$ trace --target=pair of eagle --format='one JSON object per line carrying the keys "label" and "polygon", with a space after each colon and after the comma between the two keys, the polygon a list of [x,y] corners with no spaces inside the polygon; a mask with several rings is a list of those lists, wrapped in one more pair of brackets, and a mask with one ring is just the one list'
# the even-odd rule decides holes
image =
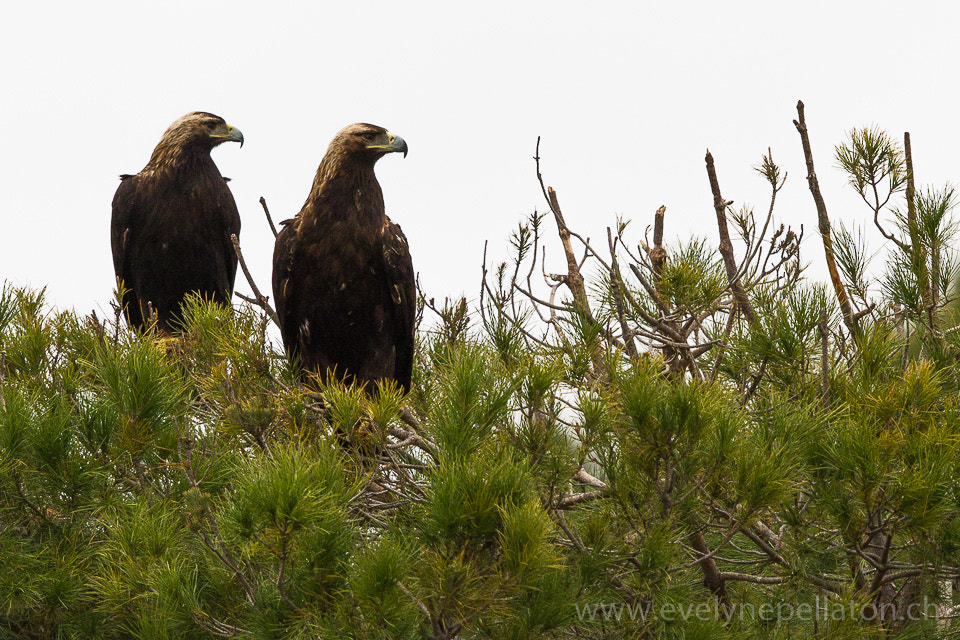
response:
{"label": "pair of eagle", "polygon": [[[324,379],[332,371],[338,378],[363,384],[372,392],[378,381],[392,379],[406,392],[410,387],[414,341],[415,295],[414,274],[406,237],[386,215],[382,192],[373,170],[377,160],[390,152],[408,152],[404,139],[371,124],[353,124],[338,132],[322,159],[307,200],[296,218],[284,222],[276,241],[273,260],[273,290],[284,346],[306,371],[314,371]],[[155,315],[158,329],[169,334],[180,320],[180,306],[186,294],[195,293],[229,306],[238,264],[230,236],[240,232],[240,215],[230,189],[209,154],[214,147],[226,141],[244,142],[241,132],[213,114],[194,111],[170,125],[141,173],[123,176],[113,201],[111,239],[115,272],[123,292],[122,302],[129,324],[141,328]]]}

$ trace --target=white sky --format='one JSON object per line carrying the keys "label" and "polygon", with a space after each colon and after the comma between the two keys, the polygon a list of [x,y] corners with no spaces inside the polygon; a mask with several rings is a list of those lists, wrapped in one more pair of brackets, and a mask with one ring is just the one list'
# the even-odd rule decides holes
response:
{"label": "white sky", "polygon": [[[792,123],[797,99],[804,100],[821,185],[832,217],[870,225],[869,212],[834,167],[833,148],[851,127],[878,124],[899,139],[910,130],[918,182],[939,186],[960,176],[957,123],[960,7],[958,2],[790,2],[525,3],[517,1],[472,3],[358,2],[9,2],[0,14],[0,280],[47,288],[50,303],[84,312],[108,309],[114,283],[109,242],[110,205],[120,174],[140,171],[167,125],[190,110],[212,111],[244,131],[245,146],[223,145],[212,155],[230,182],[243,219],[242,246],[260,287],[268,294],[273,240],[257,200],[264,195],[276,221],[294,216],[307,196],[314,172],[332,136],[345,125],[363,120],[384,126],[409,142],[409,157],[389,156],[377,165],[389,215],[406,231],[423,285],[430,296],[477,295],[484,239],[496,261],[506,257],[510,231],[532,209],[544,210],[532,159],[538,134],[546,182],[556,188],[570,227],[600,240],[618,215],[632,219],[637,240],[659,205],[667,205],[667,238],[718,234],[702,156],[708,146],[714,155],[724,197],[766,211],[769,188],[752,169],[769,146],[789,177],[777,210],[781,221],[806,228],[805,256],[818,271],[823,260],[798,137]],[[561,264],[558,242],[551,242],[553,263]],[[250,291],[239,273],[237,291]]]}

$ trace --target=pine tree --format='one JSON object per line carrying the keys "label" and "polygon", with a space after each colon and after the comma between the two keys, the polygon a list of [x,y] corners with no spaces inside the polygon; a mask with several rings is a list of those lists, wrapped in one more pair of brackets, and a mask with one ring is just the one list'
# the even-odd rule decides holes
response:
{"label": "pine tree", "polygon": [[[915,187],[908,136],[902,148],[880,129],[856,129],[836,149],[836,161],[892,246],[882,271],[870,267],[863,230],[833,227],[817,185],[802,104],[797,116],[830,282],[810,281],[802,233],[777,223],[774,205],[786,178],[768,151],[756,169],[772,193],[764,216],[724,199],[712,154],[705,161],[721,243],[699,238],[665,244],[666,208],[654,214],[652,239],[617,219],[601,248],[567,225],[556,192],[542,184],[548,213],[531,215],[512,235],[510,262],[484,269],[479,305],[424,298],[413,389],[406,397],[388,385],[374,395],[336,382],[304,384],[271,335],[269,315],[248,304],[234,310],[192,298],[178,337],[131,332],[121,321],[52,310],[43,293],[4,285],[0,306],[0,638],[35,638],[930,638],[955,636],[960,557],[960,338],[955,330],[956,252],[952,229],[953,190]],[[545,247],[561,256],[566,271],[556,274],[543,265]]]}

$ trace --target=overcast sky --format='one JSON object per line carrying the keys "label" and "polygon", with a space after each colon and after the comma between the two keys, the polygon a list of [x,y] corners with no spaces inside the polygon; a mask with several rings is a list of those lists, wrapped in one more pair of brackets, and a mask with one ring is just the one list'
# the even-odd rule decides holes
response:
{"label": "overcast sky", "polygon": [[[716,243],[715,219],[703,159],[707,147],[714,154],[724,197],[766,211],[768,187],[752,169],[769,146],[789,177],[777,210],[780,221],[807,228],[804,254],[818,268],[823,259],[798,136],[792,124],[797,100],[803,98],[821,185],[833,218],[870,224],[867,210],[834,167],[833,148],[851,127],[877,124],[899,139],[910,130],[918,182],[937,185],[960,178],[957,75],[960,70],[960,2],[715,2],[527,3],[517,1],[476,3],[358,2],[7,2],[0,27],[0,280],[47,289],[50,304],[83,312],[107,309],[114,284],[109,239],[110,204],[121,173],[138,173],[169,123],[191,110],[212,111],[243,131],[246,145],[222,145],[212,155],[230,183],[243,220],[242,245],[261,288],[269,291],[273,239],[257,201],[264,195],[277,221],[299,212],[328,141],[346,124],[362,121],[383,125],[409,142],[409,157],[389,156],[377,163],[388,214],[404,228],[425,290],[430,296],[477,295],[484,239],[495,259],[505,258],[510,232],[525,215],[544,208],[532,159],[539,135],[545,181],[557,189],[569,226],[599,239],[619,215],[633,220],[636,240],[661,203],[667,206],[666,236],[673,240],[699,234]],[[552,259],[561,265],[558,243],[552,243]],[[237,291],[250,290],[239,275]]]}

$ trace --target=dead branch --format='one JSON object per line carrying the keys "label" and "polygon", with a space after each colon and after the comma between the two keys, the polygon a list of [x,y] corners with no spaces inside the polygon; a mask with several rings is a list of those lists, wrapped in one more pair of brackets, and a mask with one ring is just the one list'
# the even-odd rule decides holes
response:
{"label": "dead branch", "polygon": [[649,255],[654,275],[654,286],[659,290],[662,276],[662,272],[666,257],[666,253],[662,246],[664,229],[664,222],[666,207],[662,204],[655,213],[654,224],[654,245]]}
{"label": "dead branch", "polygon": [[759,576],[752,574],[733,572],[719,572],[720,579],[724,581],[737,581],[748,582],[756,584],[773,585],[777,585],[786,582],[786,578],[777,576]]}
{"label": "dead branch", "polygon": [[540,186],[554,216],[567,262],[568,271],[564,279],[573,296],[575,305],[591,324],[596,323],[591,310],[584,283],[584,279],[580,270],[579,263],[574,253],[570,239],[571,233],[565,222],[555,190],[551,187],[545,187],[540,170],[540,163],[539,150],[540,139],[538,136],[535,159],[537,175]]}
{"label": "dead branch", "polygon": [[263,296],[253,279],[244,259],[237,234],[231,234],[231,240],[240,265],[249,285],[253,291],[254,297],[250,298],[238,293],[236,295],[242,299],[261,308],[271,319],[278,327],[282,326],[276,313],[270,305],[267,297]]}
{"label": "dead branch", "polygon": [[437,458],[437,445],[427,437],[420,435],[421,426],[419,421],[413,412],[409,407],[405,406],[400,409],[399,416],[402,421],[410,428],[408,429],[403,429],[399,427],[391,427],[391,435],[404,441],[408,441],[419,449],[431,456],[436,462]]}
{"label": "dead branch", "polygon": [[800,135],[806,164],[808,185],[816,206],[818,217],[819,229],[824,248],[826,262],[831,279],[845,323],[854,335],[859,335],[859,328],[853,317],[852,305],[839,273],[836,263],[831,230],[831,224],[815,172],[812,151],[809,140],[808,131],[805,120],[804,105],[802,101],[797,102],[798,119],[793,122]]}
{"label": "dead branch", "polygon": [[193,619],[200,627],[214,635],[227,638],[241,636],[241,635],[248,636],[250,632],[242,628],[231,625],[216,619],[196,607],[193,612]]}
{"label": "dead branch", "polygon": [[398,581],[397,586],[418,608],[432,623],[434,619],[426,605],[421,601],[405,587],[403,583]]}
{"label": "dead branch", "polygon": [[555,508],[559,510],[565,510],[584,503],[594,501],[609,496],[608,492],[598,490],[588,492],[571,494],[564,496],[557,501]]}
{"label": "dead branch", "polygon": [[582,484],[598,488],[606,488],[607,485],[602,481],[588,473],[582,466],[575,475],[573,479]]}
{"label": "dead branch", "polygon": [[[570,290],[573,297],[575,311],[583,315],[586,321],[591,325],[597,325],[595,317],[592,313],[582,274],[570,240],[571,232],[567,226],[555,190],[551,187],[546,187],[541,174],[539,151],[540,137],[538,137],[535,157],[537,177],[543,193],[549,204],[554,215],[567,263],[568,270],[564,280]],[[595,350],[591,357],[596,375],[602,376],[605,369],[601,353]],[[589,246],[588,242],[577,236],[590,252],[599,257]]]}
{"label": "dead branch", "polygon": [[737,308],[743,312],[748,321],[752,326],[756,321],[756,315],[741,284],[740,279],[727,224],[726,210],[730,203],[722,198],[712,155],[707,149],[705,160],[708,176],[713,196],[720,238],[719,250],[723,260],[728,277],[729,285],[737,301]]}
{"label": "dead branch", "polygon": [[622,335],[622,340],[626,348],[628,356],[633,360],[639,356],[628,325],[623,297],[624,286],[621,279],[619,267],[616,255],[616,243],[613,238],[611,230],[608,226],[607,231],[609,248],[611,256],[610,281],[611,290]]}
{"label": "dead branch", "polygon": [[[906,195],[908,212],[908,228],[911,239],[911,248],[915,255],[915,262],[918,266],[918,284],[927,314],[927,323],[930,329],[934,332],[934,293],[931,289],[926,253],[926,249],[921,235],[916,204],[916,194],[910,135],[907,131],[904,135],[904,149],[907,177]],[[932,274],[935,278],[937,274]]]}
{"label": "dead branch", "polygon": [[261,196],[259,201],[263,209],[269,225],[273,234],[275,238],[278,236],[278,232],[275,226],[268,208],[265,198]]}

